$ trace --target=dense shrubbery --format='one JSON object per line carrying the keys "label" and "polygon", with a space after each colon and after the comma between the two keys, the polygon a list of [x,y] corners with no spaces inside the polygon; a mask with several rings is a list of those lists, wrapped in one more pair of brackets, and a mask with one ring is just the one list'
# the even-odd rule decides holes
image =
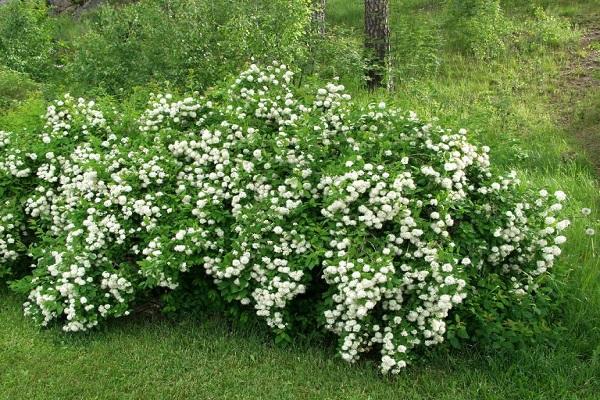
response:
{"label": "dense shrubbery", "polygon": [[303,36],[310,25],[310,11],[307,0],[238,2],[224,1],[155,0],[136,3],[116,8],[105,6],[86,17],[84,34],[72,39],[70,44],[72,56],[65,66],[67,77],[75,84],[82,84],[103,87],[110,93],[118,93],[120,89],[126,90],[136,85],[143,85],[150,81],[161,82],[167,81],[177,88],[204,89],[218,81],[222,76],[234,73],[241,65],[253,56],[260,60],[278,59],[288,62],[301,59],[306,51]]}
{"label": "dense shrubbery", "polygon": [[492,59],[501,56],[508,50],[527,53],[531,51],[542,49],[546,46],[559,46],[571,43],[578,37],[578,33],[572,28],[567,20],[548,14],[540,7],[534,7],[532,3],[523,2],[519,6],[531,9],[529,18],[518,20],[510,18],[507,14],[500,0],[449,0],[448,9],[447,27],[452,34],[450,41],[453,46],[475,56],[480,59]]}
{"label": "dense shrubbery", "polygon": [[329,26],[325,35],[321,35],[316,32],[309,32],[306,37],[308,47],[306,56],[294,62],[300,67],[301,74],[295,78],[300,83],[313,79],[327,80],[342,77],[346,84],[355,89],[361,89],[364,85],[365,80],[364,73],[367,68],[367,63],[364,57],[363,41],[350,29],[334,26]]}
{"label": "dense shrubbery", "polygon": [[443,34],[430,18],[418,18],[412,13],[407,13],[400,9],[395,11],[395,7],[401,7],[401,3],[392,6],[392,15],[395,19],[395,28],[391,32],[391,65],[392,81],[398,82],[432,76],[437,72],[442,61],[440,56],[444,41]]}
{"label": "dense shrubbery", "polygon": [[[178,0],[152,0],[115,5],[106,4],[81,16],[75,21],[67,16],[59,18],[48,16],[45,2],[37,0],[25,1],[12,0],[0,9],[0,64],[20,73],[26,73],[37,82],[43,81],[56,93],[68,92],[80,94],[92,92],[126,97],[137,86],[156,84],[176,92],[204,90],[235,71],[252,57],[260,62],[276,59],[296,65],[301,69],[300,79],[316,75],[321,78],[339,77],[353,87],[362,86],[365,63],[360,35],[333,25],[328,26],[325,37],[311,34],[310,0],[278,1]],[[530,18],[518,21],[511,18],[498,0],[470,0],[445,2],[435,6],[446,21],[447,32],[439,27],[435,19],[415,19],[413,13],[406,12],[420,2],[408,2],[394,5],[391,16],[396,26],[392,31],[391,81],[399,82],[431,76],[443,62],[442,49],[448,41],[453,48],[483,59],[497,58],[507,50],[527,53],[548,46],[558,46],[572,41],[576,35],[567,22],[544,12],[541,8],[533,9]]]}
{"label": "dense shrubbery", "polygon": [[523,28],[520,33],[522,37],[519,42],[522,46],[526,44],[531,48],[543,48],[544,46],[557,47],[574,42],[579,36],[578,32],[573,30],[568,20],[551,15],[547,13],[541,7],[536,7],[533,12],[533,18],[526,21]]}
{"label": "dense shrubbery", "polygon": [[11,1],[0,8],[0,64],[18,72],[28,73],[37,78],[43,79],[49,75],[54,68],[53,64],[56,48],[53,42],[54,26],[48,19],[45,1],[40,0],[23,1]]}
{"label": "dense shrubbery", "polygon": [[31,96],[31,94],[38,89],[38,85],[26,74],[22,73],[0,66],[0,113],[3,111],[8,109]]}
{"label": "dense shrubbery", "polygon": [[[565,238],[560,232],[570,224],[558,218],[564,193],[533,192],[522,187],[514,173],[500,176],[492,172],[486,148],[470,144],[465,130],[453,131],[420,121],[413,113],[405,115],[381,103],[362,108],[352,104],[342,85],[333,82],[317,90],[292,86],[293,72],[278,63],[262,68],[253,65],[234,81],[209,91],[205,97],[154,96],[134,126],[118,109],[67,96],[48,107],[43,127],[24,133],[0,133],[0,196],[4,203],[0,217],[2,272],[31,262],[33,269],[12,286],[28,295],[24,312],[44,326],[58,321],[66,332],[86,330],[109,318],[127,315],[138,300],[186,286],[213,284],[223,301],[253,309],[281,337],[304,321],[311,320],[338,336],[340,356],[351,363],[373,348],[379,352],[381,371],[396,373],[422,349],[448,339],[455,344],[469,336],[476,341],[494,340],[513,319],[533,329],[545,322],[538,315],[547,311],[552,266]],[[210,306],[210,296],[191,290],[189,301]],[[314,307],[298,308],[295,303],[308,300]]]}
{"label": "dense shrubbery", "polygon": [[310,0],[265,0],[249,2],[220,0],[153,0],[115,6],[107,4],[84,14],[77,22],[68,17],[49,17],[44,1],[12,1],[0,9],[0,64],[18,72],[25,72],[38,81],[42,81],[58,91],[65,88],[72,93],[92,92],[127,97],[135,87],[153,84],[166,85],[176,91],[203,90],[215,84],[224,77],[236,73],[241,65],[253,57],[257,62],[275,59],[301,66],[304,77],[317,75],[324,78],[343,76],[360,84],[364,65],[361,42],[342,29],[330,27],[326,39],[312,34]]}
{"label": "dense shrubbery", "polygon": [[452,41],[457,45],[463,47],[478,58],[485,59],[497,57],[506,49],[506,39],[513,29],[510,22],[505,16],[499,0],[451,0],[449,7],[449,24],[454,34]]}

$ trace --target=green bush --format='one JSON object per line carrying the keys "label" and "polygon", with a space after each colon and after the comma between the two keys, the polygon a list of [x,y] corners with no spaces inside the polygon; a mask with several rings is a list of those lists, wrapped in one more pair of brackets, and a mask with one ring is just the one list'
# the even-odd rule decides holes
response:
{"label": "green bush", "polygon": [[340,357],[351,363],[372,350],[379,352],[381,371],[397,373],[426,348],[447,340],[456,345],[468,338],[479,343],[490,341],[519,342],[524,331],[534,331],[545,324],[552,269],[569,222],[558,218],[565,194],[532,191],[521,185],[515,174],[497,175],[490,166],[489,149],[469,142],[465,129],[455,131],[436,126],[382,104],[354,105],[342,86],[333,82],[319,88],[293,86],[293,72],[277,62],[263,68],[253,64],[235,80],[217,86],[204,97],[194,96],[178,99],[170,95],[154,95],[142,115],[125,115],[112,106],[66,96],[48,106],[44,125],[24,132],[0,133],[0,195],[5,203],[0,214],[0,251],[4,273],[24,256],[33,266],[29,274],[11,285],[28,296],[24,312],[44,326],[59,322],[65,331],[85,331],[110,318],[127,315],[135,304],[151,296],[163,295],[170,310],[189,304],[252,310],[284,341],[300,326],[318,326],[338,337]]}
{"label": "green bush", "polygon": [[505,16],[499,0],[449,0],[447,26],[451,34],[451,42],[454,46],[471,54],[480,59],[489,59],[499,57],[506,49],[507,41],[513,30],[512,24]]}
{"label": "green bush", "polygon": [[222,0],[213,1],[179,0],[151,0],[118,7],[104,6],[86,18],[87,28],[82,35],[73,38],[69,45],[73,54],[64,69],[72,86],[87,88],[104,88],[108,93],[117,94],[132,87],[153,82],[163,83],[168,81],[173,87],[203,90],[217,82],[223,76],[233,72],[255,55],[257,61],[276,58],[289,63],[306,55],[303,36],[310,25],[310,9],[306,0],[283,1],[262,0],[253,2]]}
{"label": "green bush", "polygon": [[55,68],[54,59],[56,50],[53,41],[53,25],[48,19],[45,1],[41,0],[30,0],[26,1],[12,0],[0,8],[0,64],[18,72],[27,73],[35,79],[40,80],[47,77],[53,73]]}
{"label": "green bush", "polygon": [[520,27],[520,36],[518,44],[528,50],[536,50],[549,47],[554,48],[564,46],[575,42],[579,36],[578,32],[572,28],[568,20],[551,15],[547,13],[540,7],[535,7],[532,18],[525,21]]}
{"label": "green bush", "polygon": [[306,37],[306,44],[308,49],[306,56],[298,58],[296,62],[302,70],[299,82],[311,79],[331,79],[338,78],[348,86],[354,89],[364,88],[366,64],[364,56],[363,42],[352,29],[333,26],[329,26],[324,36],[314,32]]}
{"label": "green bush", "polygon": [[[532,51],[537,51],[550,47],[560,47],[574,42],[579,36],[578,32],[572,28],[567,20],[546,13],[543,8],[528,2],[520,2],[516,5],[510,2],[495,0],[450,0],[448,7],[447,27],[451,33],[450,42],[454,47],[471,54],[480,59],[493,59],[503,54],[508,50],[527,54]],[[502,5],[508,8],[521,7],[522,11],[518,19],[506,17]]]}
{"label": "green bush", "polygon": [[38,89],[38,85],[34,82],[25,74],[14,71],[0,66],[0,113],[16,105],[27,98],[30,94]]}
{"label": "green bush", "polygon": [[432,76],[437,72],[441,63],[440,55],[443,44],[443,35],[439,28],[425,18],[417,18],[413,15],[404,13],[399,13],[395,22],[394,28],[391,32],[391,40],[392,52],[390,61],[392,68],[392,80],[398,82]]}

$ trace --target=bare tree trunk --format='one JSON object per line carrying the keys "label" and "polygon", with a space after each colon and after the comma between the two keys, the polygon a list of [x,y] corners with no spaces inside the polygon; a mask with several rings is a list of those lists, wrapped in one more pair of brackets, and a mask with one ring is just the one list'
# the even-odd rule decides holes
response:
{"label": "bare tree trunk", "polygon": [[388,0],[364,0],[365,40],[365,48],[370,53],[369,56],[372,57],[372,61],[367,72],[368,86],[371,91],[382,84],[386,67],[386,59],[390,51],[389,28],[389,4]]}
{"label": "bare tree trunk", "polygon": [[319,35],[323,36],[325,33],[325,16],[326,0],[313,0],[313,12],[312,17],[315,28]]}

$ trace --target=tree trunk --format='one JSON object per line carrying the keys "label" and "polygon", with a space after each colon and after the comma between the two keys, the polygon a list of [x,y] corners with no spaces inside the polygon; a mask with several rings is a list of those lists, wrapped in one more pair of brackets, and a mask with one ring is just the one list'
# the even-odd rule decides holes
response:
{"label": "tree trunk", "polygon": [[389,28],[389,5],[388,0],[364,0],[365,40],[365,47],[369,55],[371,61],[367,73],[368,86],[371,91],[382,84],[386,67],[386,59],[390,51]]}
{"label": "tree trunk", "polygon": [[313,12],[312,17],[314,26],[319,35],[323,36],[325,33],[325,16],[326,0],[313,0]]}

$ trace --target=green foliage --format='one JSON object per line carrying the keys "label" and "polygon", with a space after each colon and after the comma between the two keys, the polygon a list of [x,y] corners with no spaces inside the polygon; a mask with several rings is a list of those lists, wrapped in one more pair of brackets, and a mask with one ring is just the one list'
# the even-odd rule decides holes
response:
{"label": "green foliage", "polygon": [[447,26],[453,34],[451,40],[454,46],[464,50],[480,59],[496,58],[506,50],[507,40],[513,29],[512,24],[505,16],[499,0],[449,0]]}
{"label": "green foliage", "polygon": [[[30,154],[42,154],[49,150],[65,157],[72,149],[68,141],[57,147],[48,146],[30,147],[39,141],[39,116],[45,112],[46,104],[31,94],[41,87],[30,79],[43,80],[45,91],[63,90],[90,95],[107,92],[125,102],[110,122],[120,136],[139,139],[138,124],[139,109],[144,111],[149,93],[169,90],[175,94],[219,85],[220,91],[209,91],[223,103],[228,98],[219,82],[251,58],[276,58],[302,66],[299,83],[319,81],[314,75],[331,78],[337,75],[354,90],[362,85],[361,1],[334,1],[333,18],[346,17],[353,30],[331,21],[325,38],[300,36],[307,23],[306,8],[298,1],[290,13],[285,7],[289,2],[199,1],[153,1],[114,8],[102,8],[81,20],[48,18],[36,2],[15,2],[0,8],[2,43],[9,50],[0,54],[0,64],[14,63],[0,70],[0,107],[10,107],[0,118],[0,128],[12,132],[13,145]],[[556,66],[553,51],[578,37],[567,21],[555,16],[556,7],[517,14],[510,4],[522,7],[524,1],[502,2],[504,9],[494,6],[495,2],[480,1],[468,10],[469,2],[455,3],[456,11],[448,18],[438,1],[413,0],[402,2],[402,13],[392,14],[393,54],[393,73],[403,92],[396,100],[427,115],[437,114],[450,126],[468,125],[481,129],[479,134],[496,149],[492,157],[503,167],[513,166],[528,171],[528,180],[538,184],[564,186],[587,206],[596,200],[597,189],[583,164],[563,161],[561,154],[569,149],[554,122],[554,110],[541,95],[549,88],[542,85]],[[482,290],[470,290],[463,304],[455,308],[447,326],[446,340],[459,347],[466,339],[497,351],[540,342],[551,330],[564,333],[548,322],[562,301],[557,301],[557,282],[546,278],[534,297],[514,298],[509,284],[491,270],[470,276]],[[598,264],[592,241],[582,233],[587,226],[580,226],[561,269],[572,268],[561,297],[570,301],[558,315],[570,324],[566,341],[577,343],[578,349],[565,351],[575,360],[591,360],[598,366]],[[6,183],[0,188],[0,197],[4,202],[0,217],[16,222],[5,226],[19,242],[15,249],[22,256],[1,268],[0,279],[20,278],[30,272],[31,258],[24,256],[30,247],[41,260],[38,269],[49,265],[42,251],[59,247],[60,237],[31,246],[38,235],[44,236],[48,225],[37,225],[23,215],[23,200],[34,190],[35,180],[20,179],[21,185]],[[217,284],[207,279],[203,270],[186,272],[177,289],[151,288],[159,282],[155,278],[136,288],[133,306],[160,295],[166,312],[212,307],[217,311],[250,320],[254,309],[225,299]],[[293,327],[315,327],[326,309],[319,296],[327,289],[320,276],[314,272],[308,291],[289,304],[288,316],[293,315]],[[589,98],[589,106],[579,111],[576,117],[591,127],[597,126],[597,99]],[[150,263],[136,265],[129,259],[113,268],[133,271],[154,269]],[[472,240],[466,223],[455,235],[466,243]],[[34,284],[27,278],[15,285],[28,294]],[[465,53],[476,56],[476,60],[448,51],[447,42]],[[116,260],[122,259],[123,249],[115,247],[109,256]],[[90,145],[95,149],[103,149],[95,130]],[[106,116],[112,113],[112,99],[100,107]],[[278,331],[278,340],[290,340],[287,332]],[[442,26],[442,18],[460,22]],[[46,64],[47,68],[32,68],[37,63]],[[299,88],[298,96],[311,96]],[[80,136],[78,144],[89,142]],[[76,123],[73,129],[86,130]]]}
{"label": "green foliage", "polygon": [[579,33],[573,29],[568,20],[549,14],[541,7],[535,7],[533,14],[533,18],[527,19],[522,25],[520,29],[520,33],[523,37],[518,40],[519,45],[527,47],[534,50],[540,50],[546,48],[557,48],[574,43],[579,37]]}
{"label": "green foliage", "polygon": [[366,362],[349,368],[336,359],[329,346],[321,340],[295,340],[292,346],[273,346],[271,338],[258,326],[241,326],[235,320],[220,318],[193,319],[179,316],[176,320],[163,318],[147,309],[125,320],[115,321],[89,334],[69,335],[54,329],[41,330],[23,318],[19,296],[0,290],[0,368],[2,372],[0,391],[6,398],[17,400],[78,399],[104,399],[121,398],[123,393],[132,398],[153,400],[194,398],[219,400],[244,399],[280,400],[285,399],[365,399],[382,400],[399,398],[416,399],[455,400],[540,399],[545,398],[595,400],[600,389],[598,378],[600,363],[573,351],[573,342],[550,351],[543,346],[529,346],[527,350],[508,355],[496,353],[484,356],[470,349],[430,357],[426,366],[416,366],[393,379],[384,379]]}
{"label": "green foliage", "polygon": [[45,0],[30,0],[26,1],[12,0],[0,8],[0,64],[18,72],[27,73],[36,79],[43,79],[52,74],[55,68],[54,63],[55,47],[52,40],[53,34],[53,27],[48,18]]}
{"label": "green foliage", "polygon": [[392,53],[390,59],[392,70],[392,81],[397,82],[402,82],[413,79],[420,79],[431,76],[437,72],[442,61],[440,57],[444,42],[443,33],[431,19],[426,17],[416,17],[411,10],[402,9],[395,13],[392,8],[392,16],[395,28],[391,30],[391,41]]}
{"label": "green foliage", "polygon": [[38,89],[38,85],[30,79],[27,74],[17,72],[4,67],[0,66],[0,113],[16,105],[27,98],[30,94]]}
{"label": "green foliage", "polygon": [[364,87],[366,64],[364,57],[363,42],[353,29],[339,26],[328,26],[325,37],[313,32],[307,38],[308,50],[307,55],[298,62],[298,66],[302,68],[301,81],[313,79],[333,79],[338,77],[347,87],[358,90]]}
{"label": "green foliage", "polygon": [[104,6],[86,18],[87,29],[82,35],[73,38],[69,44],[72,54],[65,67],[65,72],[72,85],[85,87],[100,87],[112,94],[117,94],[134,86],[155,82],[168,82],[176,87],[192,90],[203,90],[237,69],[254,56],[257,60],[278,59],[287,62],[306,56],[303,36],[310,25],[310,11],[306,0],[245,2],[225,0],[212,1],[174,0],[152,0],[116,7]]}
{"label": "green foliage", "polygon": [[[578,36],[577,31],[573,29],[568,21],[547,13],[542,7],[528,3],[520,2],[516,5],[498,0],[450,0],[447,11],[448,17],[446,24],[452,34],[450,42],[454,47],[462,50],[482,60],[498,58],[508,50],[527,54],[531,52],[549,48],[557,48],[574,42]],[[518,18],[513,18],[505,12],[505,8],[509,10],[514,7],[524,9]]]}

